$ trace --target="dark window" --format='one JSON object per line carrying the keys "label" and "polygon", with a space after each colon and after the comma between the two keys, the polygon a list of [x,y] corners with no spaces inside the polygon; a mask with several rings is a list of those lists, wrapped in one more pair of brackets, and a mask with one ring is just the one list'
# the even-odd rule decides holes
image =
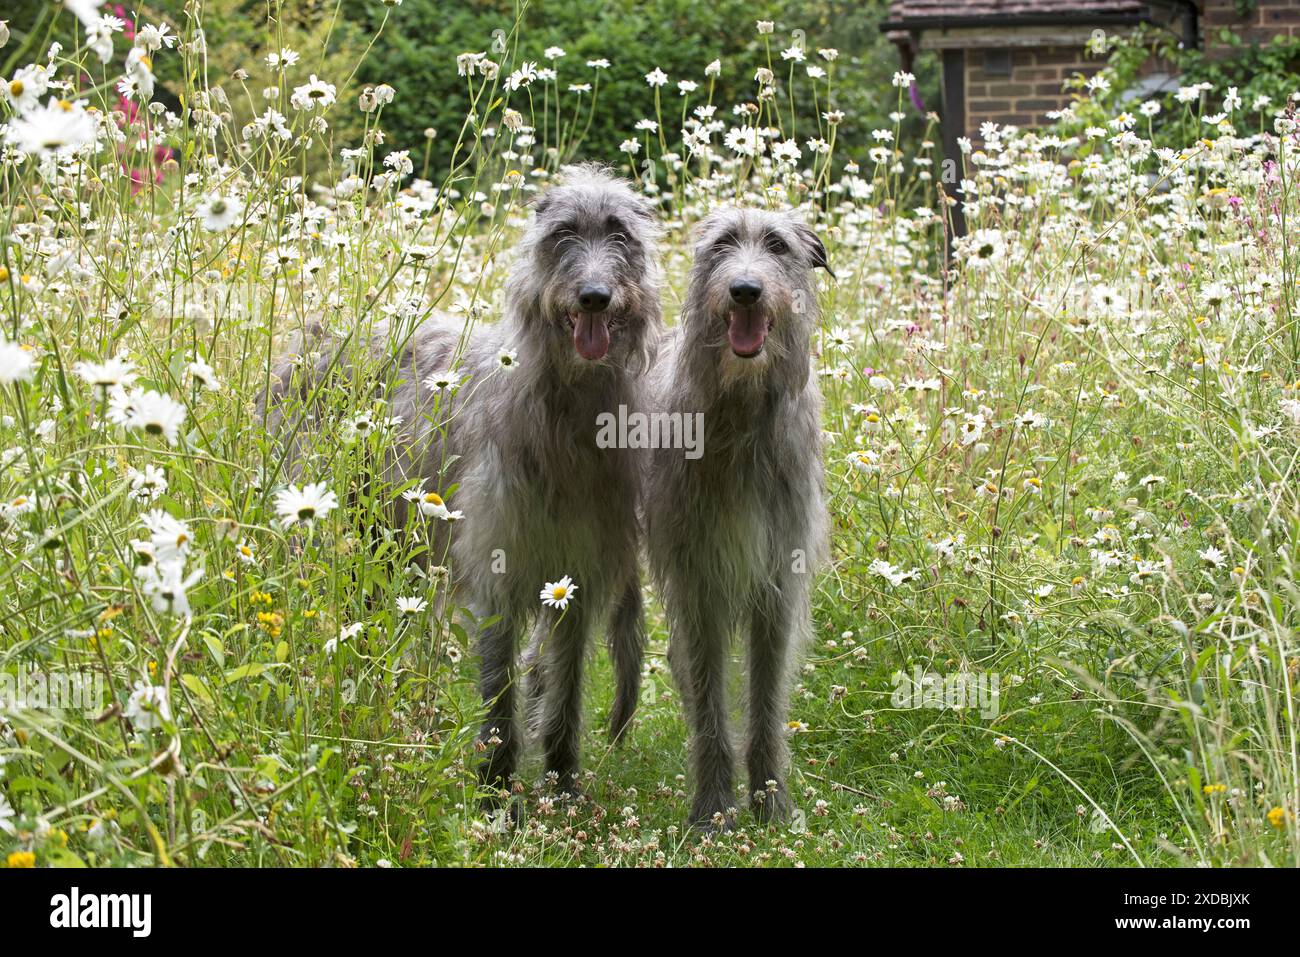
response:
{"label": "dark window", "polygon": [[985,50],[983,56],[983,68],[986,75],[993,76],[1010,76],[1012,71],[1012,58],[1010,50]]}

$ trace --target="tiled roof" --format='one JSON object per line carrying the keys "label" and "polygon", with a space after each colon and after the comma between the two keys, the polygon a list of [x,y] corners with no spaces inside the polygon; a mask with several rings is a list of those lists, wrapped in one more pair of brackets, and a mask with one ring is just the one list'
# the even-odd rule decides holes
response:
{"label": "tiled roof", "polygon": [[1095,17],[1100,23],[1118,18],[1143,19],[1149,15],[1149,3],[1134,0],[892,0],[888,20],[883,26],[887,29],[932,26],[938,26],[942,23],[957,23],[968,25],[1006,20],[1047,22],[1055,18],[1068,22],[1082,22]]}

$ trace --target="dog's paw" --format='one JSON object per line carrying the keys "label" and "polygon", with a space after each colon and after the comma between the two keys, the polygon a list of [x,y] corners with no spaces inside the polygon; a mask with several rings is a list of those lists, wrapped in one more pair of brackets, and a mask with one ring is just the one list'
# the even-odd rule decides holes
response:
{"label": "dog's paw", "polygon": [[715,802],[701,804],[697,802],[690,815],[689,825],[692,832],[700,836],[710,836],[732,832],[736,825],[737,811],[736,807],[726,807],[725,809],[709,810],[720,806]]}
{"label": "dog's paw", "polygon": [[577,804],[588,802],[588,797],[584,788],[580,782],[581,772],[558,773],[554,771],[548,771],[541,782],[541,790],[549,794],[553,800],[565,803]]}

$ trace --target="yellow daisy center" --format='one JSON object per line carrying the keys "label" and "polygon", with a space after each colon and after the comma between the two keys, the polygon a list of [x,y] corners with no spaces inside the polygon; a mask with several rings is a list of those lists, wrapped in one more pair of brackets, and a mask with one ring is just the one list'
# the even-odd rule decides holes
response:
{"label": "yellow daisy center", "polygon": [[568,593],[568,589],[563,586],[555,586],[552,590],[552,597],[556,600],[561,600],[565,598]]}
{"label": "yellow daisy center", "polygon": [[439,506],[443,505],[444,501],[438,493],[434,492],[428,492],[423,497],[423,501],[428,504]]}

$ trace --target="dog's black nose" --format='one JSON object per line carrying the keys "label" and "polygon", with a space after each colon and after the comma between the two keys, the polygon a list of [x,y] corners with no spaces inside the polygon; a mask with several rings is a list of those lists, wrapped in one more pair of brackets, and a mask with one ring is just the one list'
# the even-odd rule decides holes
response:
{"label": "dog's black nose", "polygon": [[754,279],[742,278],[732,283],[729,290],[732,298],[738,305],[749,307],[757,303],[761,296],[762,290],[761,284]]}
{"label": "dog's black nose", "polygon": [[602,285],[592,285],[581,288],[578,297],[578,302],[582,311],[592,313],[602,312],[608,307],[612,297],[610,289]]}

